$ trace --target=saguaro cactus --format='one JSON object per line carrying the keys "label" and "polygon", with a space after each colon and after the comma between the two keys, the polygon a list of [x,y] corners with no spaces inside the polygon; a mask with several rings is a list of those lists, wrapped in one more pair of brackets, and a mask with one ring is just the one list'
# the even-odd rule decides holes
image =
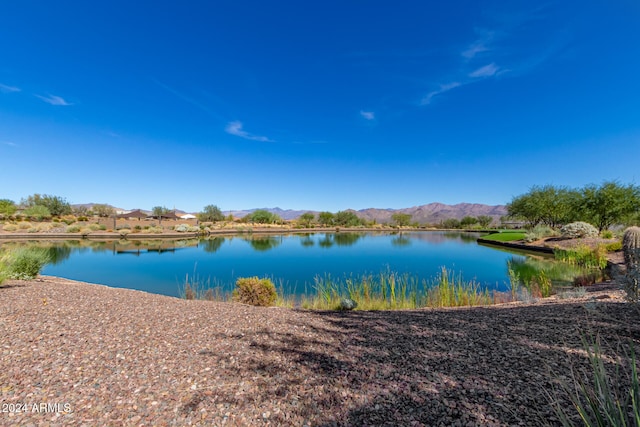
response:
{"label": "saguaro cactus", "polygon": [[623,279],[624,287],[626,294],[627,300],[634,302],[639,301],[640,279],[640,227],[630,227],[625,230],[623,237],[623,250],[625,263],[627,271]]}
{"label": "saguaro cactus", "polygon": [[623,249],[625,264],[628,269],[632,267],[637,267],[640,256],[640,227],[629,227],[624,232],[622,245]]}

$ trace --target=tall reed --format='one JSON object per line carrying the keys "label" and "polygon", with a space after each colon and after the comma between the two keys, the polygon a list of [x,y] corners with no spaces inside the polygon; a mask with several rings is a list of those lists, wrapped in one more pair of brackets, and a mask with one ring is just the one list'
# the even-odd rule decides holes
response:
{"label": "tall reed", "polygon": [[302,299],[302,307],[309,309],[320,309],[331,310],[340,308],[340,299],[347,297],[355,301],[359,310],[381,310],[412,309],[424,307],[453,307],[491,304],[495,302],[502,302],[505,298],[498,298],[487,289],[481,287],[476,281],[465,281],[461,274],[457,275],[443,267],[437,276],[429,281],[421,280],[414,276],[386,270],[381,272],[377,275],[367,274],[358,277],[350,276],[346,277],[342,280],[335,280],[329,275],[315,277],[315,286],[316,294]]}

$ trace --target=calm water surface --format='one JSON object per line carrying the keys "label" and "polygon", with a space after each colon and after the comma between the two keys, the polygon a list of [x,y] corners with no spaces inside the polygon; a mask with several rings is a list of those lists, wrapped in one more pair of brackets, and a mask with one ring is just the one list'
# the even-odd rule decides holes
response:
{"label": "calm water surface", "polygon": [[44,268],[43,274],[174,296],[178,296],[186,275],[231,290],[237,278],[251,276],[270,277],[289,294],[313,293],[314,277],[329,274],[335,278],[373,274],[388,270],[428,279],[436,277],[442,267],[460,274],[467,280],[473,279],[492,289],[506,290],[508,281],[508,264],[530,268],[531,262],[548,266],[558,264],[527,255],[512,253],[479,245],[474,241],[479,235],[470,233],[426,232],[411,232],[402,234],[376,233],[325,233],[297,235],[212,237],[208,239],[171,241],[166,240],[98,242],[86,240],[78,241],[50,242],[46,244],[53,257],[53,262]]}

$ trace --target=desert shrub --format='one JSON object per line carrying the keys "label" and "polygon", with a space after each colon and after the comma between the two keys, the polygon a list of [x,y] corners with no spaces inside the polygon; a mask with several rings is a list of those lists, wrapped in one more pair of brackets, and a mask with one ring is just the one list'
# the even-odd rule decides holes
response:
{"label": "desert shrub", "polygon": [[18,224],[18,228],[21,230],[26,230],[32,227],[32,224],[29,222],[21,222]]}
{"label": "desert shrub", "polygon": [[562,227],[560,231],[562,236],[568,238],[589,238],[598,237],[599,233],[597,228],[586,222],[579,221],[577,222],[569,223]]}
{"label": "desert shrub", "polygon": [[44,223],[42,224],[40,224],[35,227],[37,232],[43,232],[50,231],[53,227],[53,225],[52,224]]}
{"label": "desert shrub", "polygon": [[67,225],[70,225],[76,222],[76,218],[75,217],[70,215],[66,215],[61,218],[62,222],[63,222]]}
{"label": "desert shrub", "polygon": [[106,225],[103,224],[99,224],[98,229],[102,231],[103,231],[107,229]]}
{"label": "desert shrub", "polygon": [[91,224],[87,227],[92,231],[96,231],[100,230],[100,225],[98,224]]}
{"label": "desert shrub", "polygon": [[77,221],[84,222],[88,221],[88,217],[84,216],[79,216],[77,219]]}
{"label": "desert shrub", "polygon": [[260,279],[257,277],[251,277],[249,278],[239,278],[236,283],[236,288],[233,292],[233,300],[241,303],[258,306],[273,306],[277,297],[276,288],[272,281],[266,278]]}
{"label": "desert shrub", "polygon": [[18,228],[18,226],[14,224],[6,224],[3,226],[3,230],[6,231],[12,232],[17,230]]}
{"label": "desert shrub", "polygon": [[605,230],[600,233],[601,237],[605,239],[610,239],[614,237],[614,235],[612,231],[610,230]]}
{"label": "desert shrub", "polygon": [[87,227],[84,227],[80,229],[80,232],[83,236],[86,235],[90,234],[93,230],[91,228]]}
{"label": "desert shrub", "polygon": [[609,243],[605,245],[605,250],[606,248],[607,252],[616,252],[622,250],[622,242],[620,241],[616,241],[618,242]]}
{"label": "desert shrub", "polygon": [[80,226],[76,225],[71,225],[66,228],[66,232],[71,233],[76,233],[80,232]]}
{"label": "desert shrub", "polygon": [[124,238],[129,234],[132,232],[128,229],[119,229],[121,230],[117,230],[120,236],[120,237]]}
{"label": "desert shrub", "polygon": [[136,231],[141,231],[142,229],[143,228],[139,225],[135,225],[133,229]]}
{"label": "desert shrub", "polygon": [[43,219],[47,219],[52,217],[51,213],[47,207],[40,205],[35,205],[28,208],[23,211],[23,215],[38,221],[42,221]]}
{"label": "desert shrub", "polygon": [[116,228],[116,230],[125,229],[131,229],[131,226],[128,224],[121,224],[123,225],[118,225]]}
{"label": "desert shrub", "polygon": [[8,266],[8,277],[20,280],[28,280],[33,279],[38,276],[43,267],[49,262],[50,257],[47,251],[41,248],[21,248],[10,253],[5,261]]}
{"label": "desert shrub", "polygon": [[555,230],[547,226],[539,225],[527,231],[524,240],[529,243],[536,241],[544,238],[553,236],[557,234]]}
{"label": "desert shrub", "polygon": [[189,231],[189,227],[190,228],[188,224],[180,224],[176,226],[174,230],[178,232],[185,232]]}

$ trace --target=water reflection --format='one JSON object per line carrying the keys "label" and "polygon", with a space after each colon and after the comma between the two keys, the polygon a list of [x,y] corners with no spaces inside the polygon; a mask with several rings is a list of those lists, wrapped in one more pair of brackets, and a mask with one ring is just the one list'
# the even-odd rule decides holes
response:
{"label": "water reflection", "polygon": [[306,247],[310,247],[315,245],[315,242],[312,238],[312,234],[310,233],[300,234],[300,242],[302,246]]}
{"label": "water reflection", "polygon": [[59,264],[66,260],[70,257],[72,252],[72,248],[66,245],[56,246],[47,247],[46,250],[49,257],[50,264],[55,265]]}
{"label": "water reflection", "polygon": [[367,234],[363,233],[346,233],[325,233],[323,238],[318,242],[320,247],[329,248],[333,246],[334,244],[338,246],[351,246],[353,245],[364,236]]}
{"label": "water reflection", "polygon": [[531,282],[536,280],[542,274],[549,278],[555,288],[566,287],[573,286],[574,279],[578,277],[589,276],[595,275],[601,279],[603,273],[598,270],[590,269],[556,261],[552,258],[547,258],[540,256],[529,256],[525,258],[518,258],[514,257],[507,260],[507,269],[512,271],[517,275],[520,285],[528,286]]}
{"label": "water reflection", "polygon": [[272,236],[268,236],[266,237],[256,237],[244,240],[249,242],[252,248],[257,251],[267,251],[272,249],[280,245],[282,241],[282,237],[277,238]]}
{"label": "water reflection", "polygon": [[201,241],[202,245],[204,251],[208,253],[213,253],[217,252],[225,241],[225,237],[213,237],[215,238],[204,239]]}
{"label": "water reflection", "polygon": [[[339,277],[345,274],[357,275],[379,271],[385,267],[402,274],[406,273],[424,279],[432,278],[443,266],[468,278],[505,291],[509,282],[508,269],[515,271],[522,285],[538,279],[542,270],[555,286],[571,286],[574,278],[589,272],[584,269],[555,261],[551,258],[471,244],[479,234],[450,232],[342,233],[311,233],[284,235],[253,235],[218,236],[200,239],[130,239],[99,241],[93,240],[10,242],[0,241],[0,250],[29,246],[45,248],[50,253],[51,263],[45,268],[44,273],[81,280],[150,291],[172,295],[176,288],[176,280],[193,271],[196,263],[201,276],[232,285],[238,277],[258,275],[272,277],[290,284],[292,293],[303,293],[313,289],[314,277],[325,274]],[[140,262],[136,259],[124,255],[140,256]],[[261,256],[266,251],[271,251],[268,256]]]}
{"label": "water reflection", "polygon": [[401,234],[391,240],[392,245],[397,246],[407,246],[411,245],[411,239],[408,237]]}

